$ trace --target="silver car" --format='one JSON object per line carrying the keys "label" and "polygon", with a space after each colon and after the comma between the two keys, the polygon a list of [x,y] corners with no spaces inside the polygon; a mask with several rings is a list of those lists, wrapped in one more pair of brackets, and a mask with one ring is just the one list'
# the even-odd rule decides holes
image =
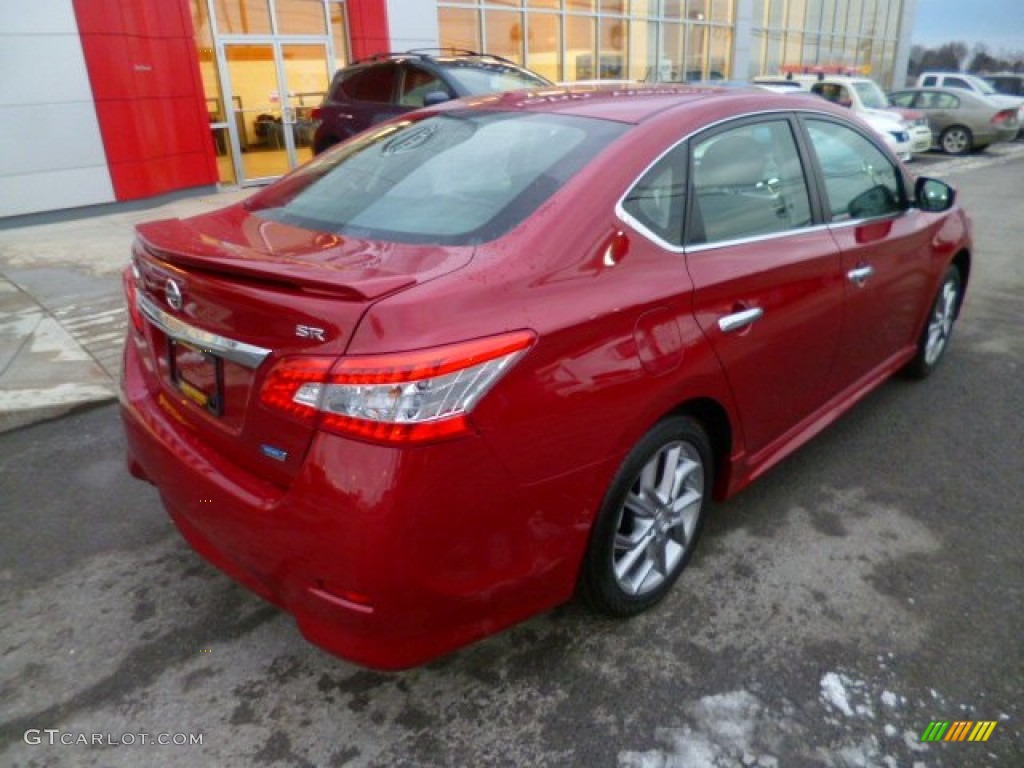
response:
{"label": "silver car", "polygon": [[1014,140],[1019,128],[1017,109],[999,105],[987,98],[964,90],[941,88],[912,88],[889,93],[889,101],[894,106],[919,110],[927,115],[932,132],[934,145],[949,154],[960,155],[971,151],[983,149],[992,143]]}

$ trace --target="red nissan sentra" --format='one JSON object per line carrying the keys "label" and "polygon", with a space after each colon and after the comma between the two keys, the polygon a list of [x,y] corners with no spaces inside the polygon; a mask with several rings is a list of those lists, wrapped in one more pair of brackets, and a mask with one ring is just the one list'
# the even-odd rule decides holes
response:
{"label": "red nissan sentra", "polygon": [[947,184],[908,175],[872,130],[844,109],[816,99],[758,91],[674,88],[521,92],[452,103],[386,123],[348,141],[239,204],[191,219],[142,224],[124,283],[131,316],[121,397],[130,471],[156,485],[177,527],[202,556],[295,617],[305,637],[334,653],[370,667],[399,668],[421,663],[581,594],[598,609],[620,617],[638,613],[664,598],[693,553],[710,499],[733,495],[839,417],[895,371],[927,376],[943,357],[968,281],[971,259],[970,223]]}

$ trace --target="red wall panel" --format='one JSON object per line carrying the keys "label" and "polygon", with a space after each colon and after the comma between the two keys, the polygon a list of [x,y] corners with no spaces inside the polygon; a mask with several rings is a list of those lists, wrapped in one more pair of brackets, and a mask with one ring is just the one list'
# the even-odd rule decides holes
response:
{"label": "red wall panel", "polygon": [[352,56],[353,60],[365,58],[373,54],[391,50],[386,0],[348,0],[347,7],[350,31]]}
{"label": "red wall panel", "polygon": [[116,199],[130,200],[194,186],[216,184],[218,175],[192,31],[188,0],[73,0],[77,20]]}

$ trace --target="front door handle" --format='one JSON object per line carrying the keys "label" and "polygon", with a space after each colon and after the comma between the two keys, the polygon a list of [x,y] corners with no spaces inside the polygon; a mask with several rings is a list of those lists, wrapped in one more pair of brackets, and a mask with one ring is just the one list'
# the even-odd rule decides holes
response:
{"label": "front door handle", "polygon": [[874,273],[873,267],[869,266],[861,266],[848,271],[847,276],[848,280],[858,286],[863,286]]}
{"label": "front door handle", "polygon": [[738,330],[748,326],[762,317],[764,313],[763,309],[759,307],[755,307],[721,317],[718,321],[718,325],[721,331],[726,333]]}

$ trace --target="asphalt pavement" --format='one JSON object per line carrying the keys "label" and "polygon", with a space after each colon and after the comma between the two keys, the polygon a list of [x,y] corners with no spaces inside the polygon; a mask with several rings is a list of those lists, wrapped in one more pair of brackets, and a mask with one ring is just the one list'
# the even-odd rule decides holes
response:
{"label": "asphalt pavement", "polygon": [[[1020,217],[1024,144],[951,161],[936,155],[916,161],[918,173],[948,178],[975,219],[976,257],[967,301],[946,359],[924,383],[895,379],[736,498],[714,509],[694,561],[670,596],[654,611],[623,623],[593,616],[574,602],[421,668],[391,675],[364,671],[319,651],[302,640],[291,620],[206,564],[180,539],[154,490],[123,470],[123,441],[115,407],[107,404],[0,435],[0,766],[615,766],[644,768],[973,768],[1024,765],[1024,218]],[[67,360],[78,348],[104,373],[95,379],[111,391],[117,355],[105,366],[102,298],[120,295],[118,271],[127,263],[132,221],[168,215],[168,209],[114,214],[105,226],[73,221],[0,232],[0,272],[11,286],[2,294],[5,393],[12,374],[38,365],[35,384],[21,392],[60,387],[82,360]],[[932,722],[993,723],[986,742],[922,742]],[[51,320],[67,333],[10,332]],[[230,197],[177,202],[200,210]],[[91,319],[76,325],[63,319],[75,307]],[[7,306],[26,315],[12,323]],[[7,339],[22,339],[12,356]]]}

